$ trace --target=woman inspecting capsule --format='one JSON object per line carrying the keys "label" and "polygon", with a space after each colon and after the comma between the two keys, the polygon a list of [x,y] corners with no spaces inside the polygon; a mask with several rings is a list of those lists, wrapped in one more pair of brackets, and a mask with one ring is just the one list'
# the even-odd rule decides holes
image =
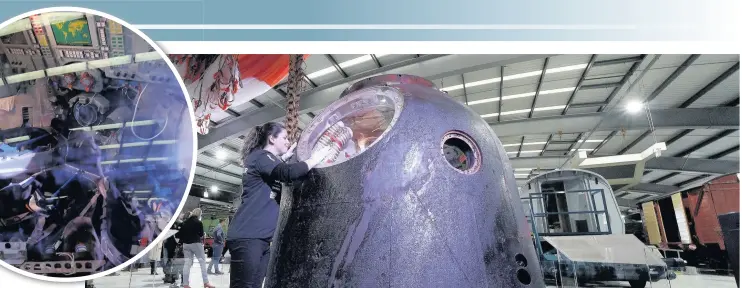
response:
{"label": "woman inspecting capsule", "polygon": [[265,276],[270,256],[269,248],[277,224],[279,212],[279,205],[275,198],[280,197],[281,183],[287,183],[298,179],[304,176],[313,168],[332,154],[332,149],[328,147],[314,152],[308,160],[301,162],[290,164],[283,162],[291,157],[296,146],[289,143],[287,131],[281,123],[270,122],[261,126],[257,126],[247,135],[242,152],[242,158],[244,170],[242,178],[242,202],[235,214],[227,235],[227,246],[230,251],[231,259],[230,288],[244,288],[261,287]]}

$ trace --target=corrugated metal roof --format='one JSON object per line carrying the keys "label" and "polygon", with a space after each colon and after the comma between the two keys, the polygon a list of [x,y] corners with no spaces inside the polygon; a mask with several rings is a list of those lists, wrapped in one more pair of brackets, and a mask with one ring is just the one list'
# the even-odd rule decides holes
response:
{"label": "corrugated metal roof", "polygon": [[[502,112],[501,122],[527,119],[534,97],[525,93],[535,93],[544,63],[544,58],[530,61],[509,64],[504,67],[506,79],[503,83],[503,95],[506,100],[470,105],[471,109],[482,115]],[[739,60],[739,55],[701,55],[695,62],[663,91],[651,104],[652,110],[677,107]],[[440,88],[459,88],[448,91],[450,96],[459,101],[474,101],[500,98],[500,66],[483,66],[483,69],[455,74],[434,81]],[[592,55],[560,55],[551,57],[541,87],[542,92],[576,86],[585,69],[578,66],[587,64]],[[634,94],[647,97],[691,55],[661,55],[648,71],[638,70],[627,85],[634,84]],[[530,135],[525,131],[525,145],[520,148],[521,136],[505,137],[500,139],[508,152],[527,151],[520,156],[529,157],[514,162],[516,168],[526,165],[548,169],[557,167],[566,161],[558,157],[538,158],[539,154],[530,152],[543,150],[549,134]],[[739,72],[736,72],[690,106],[694,108],[719,106],[739,97]],[[618,83],[634,64],[633,60],[623,63],[595,66],[588,73],[583,85]],[[548,110],[533,111],[533,117],[559,116],[571,95],[571,91],[539,95],[535,107]],[[342,75],[330,63],[325,55],[313,55],[306,62],[306,72],[310,74],[319,71],[326,71],[324,75],[311,79],[320,85],[343,79]],[[698,129],[670,144],[662,156],[672,156],[708,139],[721,131],[717,129]],[[641,126],[629,126],[625,138],[619,130],[599,151],[597,155],[613,155],[633,141],[649,128]],[[377,66],[368,55],[331,55],[339,63],[353,61],[360,62],[343,68],[344,72],[350,75],[375,70]],[[597,103],[607,100],[614,87],[578,90],[572,100],[572,104]],[[714,142],[690,155],[690,157],[706,157],[739,145],[739,133]],[[200,155],[197,162],[214,167],[220,167],[225,172],[240,175],[241,168],[210,157]],[[377,60],[384,66],[415,58],[417,55],[380,55]],[[595,149],[612,131],[596,131],[590,138],[599,142],[582,143],[581,149]],[[655,142],[654,137],[649,134],[626,153],[640,153]],[[575,141],[579,133],[557,134],[562,127],[553,126],[552,141]],[[660,129],[655,132],[658,141],[667,141],[681,131],[677,129]],[[259,109],[250,103],[232,107],[235,111],[248,116]],[[235,134],[223,144],[231,150],[240,150],[243,141]],[[644,183],[668,175],[668,171],[653,171],[641,178]],[[569,108],[568,115],[598,112],[598,107]],[[558,142],[548,144],[547,150],[565,150],[579,145]],[[596,61],[632,58],[640,55],[597,55]],[[213,172],[206,176],[232,183],[240,183],[235,178]],[[672,185],[695,176],[680,174],[661,183]],[[272,100],[284,105],[284,99],[269,99],[267,94],[255,98],[265,105],[273,105]],[[721,159],[739,161],[739,152],[735,151]],[[240,154],[227,151],[227,160],[237,160]],[[629,199],[642,193],[632,192],[623,198]],[[492,58],[484,55],[471,55],[483,60]],[[625,96],[622,91],[612,100],[616,101]],[[497,117],[489,117],[488,122],[497,123]],[[413,75],[416,68],[404,68]],[[649,61],[645,61],[640,67],[645,70]],[[219,115],[228,121],[234,116]],[[197,173],[207,173],[205,169],[197,169]],[[417,65],[419,70],[431,66]],[[343,83],[338,86],[344,89],[349,84]],[[466,83],[466,89],[461,89],[461,83]],[[520,98],[507,99],[515,94]],[[216,153],[217,149],[210,149],[209,153]],[[510,153],[511,159],[517,155]]]}

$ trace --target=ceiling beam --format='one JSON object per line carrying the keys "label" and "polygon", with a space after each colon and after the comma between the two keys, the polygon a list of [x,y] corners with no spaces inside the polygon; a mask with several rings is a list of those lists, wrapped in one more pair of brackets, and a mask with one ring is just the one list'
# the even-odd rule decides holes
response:
{"label": "ceiling beam", "polygon": [[593,84],[585,85],[581,86],[581,89],[585,90],[594,89],[616,88],[621,86],[621,83],[619,82],[615,82],[617,83],[609,83]]}
{"label": "ceiling beam", "polygon": [[248,102],[255,106],[259,108],[261,108],[265,106],[264,104],[260,102],[255,99],[252,99]]}
{"label": "ceiling beam", "polygon": [[642,141],[654,131],[650,130],[646,130],[646,131],[618,152],[618,155],[623,155]]}
{"label": "ceiling beam", "polygon": [[[201,163],[197,163],[197,167],[200,168],[208,170],[211,172],[216,173],[222,174],[227,176],[239,179],[242,179],[242,176],[228,171],[223,170],[218,167],[214,167],[206,165]],[[202,175],[201,176],[207,177],[209,176]]]}
{"label": "ceiling beam", "polygon": [[708,158],[711,159],[717,159],[722,158],[732,153],[737,152],[739,151],[740,147],[739,143],[738,145],[735,146],[720,152],[713,155]]}
{"label": "ceiling beam", "polygon": [[348,75],[340,66],[333,56],[329,54],[325,54],[325,55],[327,59],[341,76],[344,78],[347,78],[348,76]]}
{"label": "ceiling beam", "polygon": [[468,94],[466,89],[466,85],[465,76],[462,74],[461,73],[462,87],[464,95],[464,102],[467,106],[469,102],[468,99]]}
{"label": "ceiling beam", "polygon": [[[677,157],[682,157],[683,161],[694,161],[698,158],[691,158],[687,156],[701,148],[724,137],[729,136],[727,135],[736,130],[726,130],[698,144],[675,155]],[[720,160],[714,160],[725,156],[734,151],[735,147],[731,148],[711,156],[708,158],[718,162]],[[665,181],[680,174],[679,172],[673,172],[654,180],[650,183],[657,183]],[[738,163],[737,166],[730,168],[728,173],[733,173],[735,169],[733,168],[738,168]],[[697,165],[701,165],[703,164],[697,163],[692,163]],[[672,139],[680,138],[676,136]],[[711,175],[701,175],[707,177]],[[679,186],[685,186],[683,185],[676,185]],[[737,151],[739,146],[737,145]],[[725,162],[719,162],[720,164]],[[727,164],[730,165],[735,165],[733,164]],[[725,173],[719,173],[722,174],[727,174]],[[690,181],[689,183],[694,181]]]}
{"label": "ceiling beam", "polygon": [[[668,157],[663,156],[648,160],[645,165],[645,169],[649,170],[701,174],[727,174],[739,172],[739,161],[735,161],[708,159]],[[559,161],[564,159],[563,155],[547,154],[544,156],[528,156],[516,158],[514,157],[509,160],[513,168],[538,168],[550,170],[559,166]],[[657,183],[665,180],[654,182],[652,183]]]}
{"label": "ceiling beam", "polygon": [[522,150],[522,149],[525,138],[525,136],[522,136],[521,139],[518,150],[516,158],[521,156],[520,155]]}
{"label": "ceiling beam", "polygon": [[685,157],[701,149],[706,146],[723,138],[728,136],[737,131],[737,129],[729,129],[721,132],[711,137],[706,140],[691,147],[675,155],[675,157]]}
{"label": "ceiling beam", "polygon": [[370,56],[375,64],[376,64],[377,68],[381,68],[382,66],[381,62],[379,60],[375,54],[370,54]]}
{"label": "ceiling beam", "polygon": [[206,177],[199,175],[194,175],[194,181],[193,179],[194,184],[205,187],[210,187],[216,185],[220,191],[224,191],[236,194],[241,194],[241,187],[237,185],[223,181],[218,180]]}
{"label": "ceiling beam", "polygon": [[529,113],[528,118],[532,118],[537,101],[543,82],[547,69],[549,61],[548,57],[544,59],[544,62],[538,82],[536,90],[533,98],[531,107]]}
{"label": "ceiling beam", "polygon": [[[639,66],[641,66],[645,59],[647,59],[647,55],[643,53],[641,61],[634,62],[628,71],[623,77],[619,83],[619,85],[613,89],[611,93],[605,101],[606,105],[610,104],[615,97],[622,88],[629,80],[637,70]],[[598,112],[603,111],[605,105],[599,107]]]}
{"label": "ceiling beam", "polygon": [[[494,121],[488,121],[496,133],[500,138],[510,136],[522,136],[525,130],[529,135],[548,134],[558,131],[565,133],[581,133],[590,131],[595,128],[595,131],[616,131],[626,127],[649,127],[648,118],[639,114],[628,115],[623,113],[604,112],[602,113],[591,113],[557,116],[553,116],[507,121],[498,123]],[[653,110],[654,128],[659,129],[682,129],[686,128],[697,129],[739,129],[739,107],[714,107],[708,108],[663,109]],[[596,129],[595,124],[601,122]]]}
{"label": "ceiling beam", "polygon": [[617,131],[613,130],[615,131],[611,131],[611,132],[604,140],[600,142],[598,146],[590,152],[590,155],[594,155],[603,147],[617,134]]}
{"label": "ceiling beam", "polygon": [[498,112],[497,119],[497,123],[501,122],[502,106],[503,101],[502,100],[503,94],[504,70],[505,66],[503,65],[501,66],[500,67],[500,73],[499,90],[499,94],[498,109],[497,114]]}
{"label": "ceiling beam", "polygon": [[[355,81],[379,74],[409,74],[419,76],[432,81],[448,77],[501,66],[544,58],[554,55],[467,55],[424,55],[360,73],[307,90],[301,94],[300,109],[300,114],[321,110],[338,99],[343,90]],[[234,135],[240,135],[250,128],[271,121],[278,121],[287,115],[283,109],[270,105],[251,113],[244,113],[239,117],[234,117],[215,127],[206,135],[199,135],[198,144],[199,152],[224,142],[228,138]],[[278,95],[275,91],[269,90],[264,96]]]}
{"label": "ceiling beam", "polygon": [[621,207],[631,208],[635,208],[637,205],[637,204],[634,199],[616,198],[617,205]]}
{"label": "ceiling beam", "polygon": [[639,62],[643,60],[642,56],[635,56],[633,57],[620,58],[614,59],[597,61],[595,62],[595,66],[602,66],[620,64],[626,64],[630,63]]}
{"label": "ceiling beam", "polygon": [[[572,103],[577,92],[582,86],[589,71],[593,66],[596,62],[597,54],[593,54],[590,59],[586,67],[583,71],[577,83],[576,87],[572,92],[565,107],[562,112],[561,115],[566,115],[567,110],[571,107]],[[500,103],[502,102],[501,100]]]}
{"label": "ceiling beam", "polygon": [[711,90],[724,81],[733,74],[739,70],[740,63],[738,62],[728,69],[710,83],[704,87],[691,97],[682,104],[681,103],[680,108],[687,108],[704,95]]}
{"label": "ceiling beam", "polygon": [[686,173],[715,174],[726,174],[739,172],[739,161],[731,161],[711,159],[692,158],[672,157],[659,157],[648,160],[645,165],[645,169],[650,170],[659,170]]}
{"label": "ceiling beam", "polygon": [[651,183],[639,183],[624,190],[631,192],[635,192],[656,195],[662,195],[674,192],[680,188],[677,186],[667,185],[663,185]]}
{"label": "ceiling beam", "polygon": [[304,81],[308,83],[311,87],[318,87],[318,85],[310,79],[307,75],[303,75],[303,77]]}
{"label": "ceiling beam", "polygon": [[676,183],[675,185],[681,187],[700,180],[706,178],[710,177],[712,175],[700,175],[690,179]]}
{"label": "ceiling beam", "polygon": [[540,154],[540,156],[543,156],[545,151],[546,151],[548,147],[552,142],[553,144],[552,137],[553,139],[553,134],[551,133],[549,133],[549,135],[545,144],[544,145],[543,149]]}
{"label": "ceiling beam", "polygon": [[[649,58],[647,54],[641,54],[641,61],[634,63],[621,81],[621,86],[614,89],[605,101],[606,105],[611,105],[615,96],[621,91],[625,91],[624,95],[618,99],[619,102],[627,95],[633,91],[636,84],[640,82],[646,74],[652,67],[659,57],[656,54]],[[586,141],[579,144],[573,152],[569,152],[564,162],[559,166],[560,168],[567,164],[576,154],[584,144]],[[605,117],[600,119],[599,119],[587,135],[587,140],[596,132],[605,119],[612,119],[609,117]],[[640,66],[644,66],[643,70],[635,77],[633,82],[628,85],[626,85]],[[616,115],[620,115],[622,111],[612,111],[610,110],[616,106],[608,106],[611,113]],[[597,109],[599,113],[604,111],[605,106],[601,106]],[[614,131],[619,129],[610,129]]]}
{"label": "ceiling beam", "polygon": [[650,103],[668,87],[672,83],[689,67],[701,56],[698,54],[693,54],[686,59],[678,68],[674,70],[672,74],[665,79],[644,101],[646,103]]}
{"label": "ceiling beam", "polygon": [[201,152],[208,150],[219,145],[235,135],[240,135],[253,127],[275,120],[277,115],[281,115],[285,116],[285,110],[279,106],[269,105],[255,112],[243,115],[243,116],[234,118],[229,121],[218,126],[214,129],[211,129],[209,133],[205,135],[198,135],[198,151]]}
{"label": "ceiling beam", "polygon": [[[655,99],[659,95],[672,83],[689,67],[701,56],[698,54],[694,54],[689,57],[669,76],[643,101],[647,105]],[[618,155],[623,155],[631,149],[636,145],[642,141],[654,131],[653,129],[649,129],[638,137],[633,141],[625,147],[619,151]]]}
{"label": "ceiling beam", "polygon": [[239,117],[240,115],[239,113],[234,110],[230,108],[226,109],[225,112],[226,112],[232,116],[233,117]]}

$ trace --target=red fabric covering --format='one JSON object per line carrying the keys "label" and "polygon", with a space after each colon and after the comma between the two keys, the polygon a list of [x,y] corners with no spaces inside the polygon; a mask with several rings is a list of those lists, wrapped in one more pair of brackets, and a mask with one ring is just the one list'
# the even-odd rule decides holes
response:
{"label": "red fabric covering", "polygon": [[[256,78],[266,83],[272,87],[277,84],[288,75],[289,69],[289,54],[271,55],[242,54],[237,56],[241,80],[248,78]],[[305,59],[310,55],[305,55]]]}

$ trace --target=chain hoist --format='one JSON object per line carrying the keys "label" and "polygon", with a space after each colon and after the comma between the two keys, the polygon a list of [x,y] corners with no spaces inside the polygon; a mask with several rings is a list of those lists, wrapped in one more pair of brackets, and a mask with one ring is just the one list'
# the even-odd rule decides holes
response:
{"label": "chain hoist", "polygon": [[289,61],[289,73],[287,83],[287,103],[286,108],[287,114],[285,123],[288,134],[289,141],[293,143],[297,141],[299,137],[299,128],[298,124],[299,120],[299,105],[301,93],[303,92],[305,83],[304,80],[304,55],[300,54],[291,54]]}

